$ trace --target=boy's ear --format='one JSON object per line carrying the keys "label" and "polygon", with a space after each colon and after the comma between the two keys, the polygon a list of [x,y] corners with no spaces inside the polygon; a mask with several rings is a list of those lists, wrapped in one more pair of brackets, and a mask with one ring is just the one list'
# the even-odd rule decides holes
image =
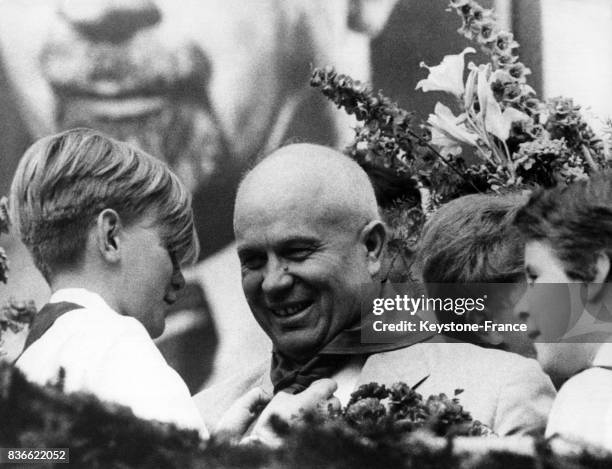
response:
{"label": "boy's ear", "polygon": [[592,301],[596,299],[605,287],[606,281],[610,272],[611,263],[609,256],[605,252],[601,251],[598,255],[595,264],[596,275],[593,281],[589,282],[587,292],[587,297],[588,301]]}
{"label": "boy's ear", "polygon": [[119,214],[114,209],[105,209],[97,216],[95,232],[96,245],[100,253],[105,260],[110,263],[117,263],[120,259],[120,252],[121,244],[120,235],[123,228]]}
{"label": "boy's ear", "polygon": [[369,273],[373,277],[379,273],[381,266],[382,257],[387,237],[387,231],[385,226],[381,221],[375,220],[366,225],[361,232],[360,237],[360,242],[365,246]]}

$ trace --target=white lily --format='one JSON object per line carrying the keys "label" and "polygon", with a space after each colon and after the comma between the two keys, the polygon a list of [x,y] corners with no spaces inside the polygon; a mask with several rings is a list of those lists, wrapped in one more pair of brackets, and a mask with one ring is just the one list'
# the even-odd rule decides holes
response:
{"label": "white lily", "polygon": [[465,87],[464,98],[464,109],[468,110],[471,108],[474,101],[475,88],[476,84],[476,78],[478,74],[478,69],[471,61],[469,65],[470,72],[466,81]]}
{"label": "white lily", "polygon": [[429,76],[425,79],[419,81],[416,86],[416,89],[420,89],[424,92],[435,91],[443,91],[453,94],[460,99],[465,90],[463,77],[465,66],[464,56],[469,53],[476,53],[475,49],[468,47],[459,54],[445,56],[439,65],[430,67],[421,61],[420,67],[429,69]]}
{"label": "white lily", "polygon": [[468,130],[463,123],[465,119],[465,115],[455,116],[448,107],[438,102],[435,107],[434,114],[429,115],[428,122],[431,126],[432,134],[432,138],[431,143],[440,148],[443,156],[451,154],[456,155],[461,153],[461,144],[467,144],[473,146],[477,146],[478,136]]}
{"label": "white lily", "polygon": [[432,126],[431,131],[431,144],[435,145],[439,150],[440,154],[444,157],[449,156],[447,155],[457,156],[462,153],[462,148],[459,142],[451,138],[445,133],[438,128]]}

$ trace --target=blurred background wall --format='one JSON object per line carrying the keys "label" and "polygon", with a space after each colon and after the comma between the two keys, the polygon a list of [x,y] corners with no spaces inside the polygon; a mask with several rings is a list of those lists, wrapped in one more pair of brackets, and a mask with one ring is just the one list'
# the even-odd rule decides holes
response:
{"label": "blurred background wall", "polygon": [[603,118],[612,117],[612,2],[608,0],[542,0],[542,16],[543,20],[542,39],[543,75],[546,95],[551,97],[561,95],[574,97],[576,102],[591,110],[595,117]]}
{"label": "blurred background wall", "polygon": [[[549,89],[554,94],[565,90],[581,97],[585,96],[595,102],[596,90],[588,86],[580,86],[579,78],[587,82],[594,78],[600,84],[612,73],[598,54],[611,49],[604,39],[605,25],[612,15],[612,3],[607,0],[482,0],[481,5],[497,8],[503,21],[514,30],[522,46],[521,58],[534,71],[529,81],[539,93],[542,89],[542,45],[548,51],[545,63],[549,70],[545,75],[550,79]],[[417,81],[426,75],[426,71],[418,67],[421,60],[431,65],[439,63],[444,55],[459,52],[470,43],[455,33],[461,21],[454,13],[444,12],[448,0],[399,0],[384,31],[372,42],[372,85],[425,119],[440,96],[433,93],[425,94],[414,90]],[[7,192],[12,172],[21,153],[32,142],[8,88],[5,74],[0,69],[0,128],[2,129],[0,195]],[[301,107],[285,137],[333,144],[335,136],[330,126],[320,126],[321,121],[315,113],[323,99],[314,91]],[[551,38],[542,43],[541,8],[545,8],[544,25]],[[593,60],[584,68],[575,66],[583,61],[582,57],[587,58],[599,57],[599,61]],[[606,72],[600,76],[589,75],[588,71],[601,66]]]}

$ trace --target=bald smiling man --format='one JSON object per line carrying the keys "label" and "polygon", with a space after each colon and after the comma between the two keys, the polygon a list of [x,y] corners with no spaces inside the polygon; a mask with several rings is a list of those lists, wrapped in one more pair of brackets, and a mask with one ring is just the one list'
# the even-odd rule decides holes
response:
{"label": "bald smiling man", "polygon": [[237,248],[242,270],[242,284],[249,306],[260,326],[272,340],[276,349],[289,359],[297,361],[313,356],[343,330],[359,321],[362,284],[369,284],[380,269],[380,261],[385,239],[385,228],[379,217],[374,193],[359,189],[370,185],[366,174],[351,161],[326,148],[309,145],[293,145],[280,150],[261,164],[244,179],[238,191],[234,221]]}
{"label": "bald smiling man", "polygon": [[481,348],[470,344],[433,342],[430,335],[413,334],[393,344],[361,344],[361,305],[373,290],[383,295],[379,276],[387,231],[380,217],[373,189],[365,172],[351,159],[333,150],[318,145],[298,144],[281,148],[260,162],[243,180],[239,187],[235,205],[234,228],[242,273],[242,287],[253,315],[273,344],[272,358],[251,371],[202,392],[194,397],[205,421],[214,428],[220,415],[245,392],[257,386],[270,393],[300,394],[319,378],[332,378],[338,385],[335,395],[343,405],[358,385],[374,381],[390,385],[398,381],[414,384],[429,376],[419,389],[422,394],[453,393],[456,388],[465,389],[460,401],[473,416],[499,434],[534,433],[543,431],[554,393],[552,385],[535,360],[500,351]]}

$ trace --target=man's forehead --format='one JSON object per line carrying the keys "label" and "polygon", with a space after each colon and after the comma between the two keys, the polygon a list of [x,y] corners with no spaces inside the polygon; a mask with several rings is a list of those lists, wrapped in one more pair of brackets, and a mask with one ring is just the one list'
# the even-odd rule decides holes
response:
{"label": "man's forehead", "polygon": [[322,243],[326,237],[316,231],[304,230],[276,230],[268,228],[263,230],[255,228],[245,231],[238,235],[236,239],[238,252],[245,250],[256,249],[265,249],[269,248],[278,249],[294,246],[297,244],[302,245],[317,245]]}
{"label": "man's forehead", "polygon": [[307,201],[300,199],[292,199],[276,200],[270,199],[249,200],[236,204],[235,215],[235,226],[237,235],[242,232],[271,232],[275,231],[284,232],[310,230],[317,231],[316,227],[322,226],[324,222],[321,211],[317,209],[316,202],[309,207]]}
{"label": "man's forehead", "polygon": [[265,161],[244,180],[238,192],[235,209],[235,225],[236,235],[245,228],[252,229],[256,226],[263,232],[274,226],[287,230],[294,226],[300,229],[311,229],[319,233],[329,230],[352,228],[370,216],[368,209],[356,201],[355,194],[364,188],[354,185],[352,178],[347,178],[342,166],[338,166],[302,160],[298,158],[279,158]]}
{"label": "man's forehead", "polygon": [[303,200],[297,205],[285,205],[271,201],[267,204],[251,204],[247,206],[237,207],[234,223],[235,237],[239,246],[258,247],[270,247],[281,248],[288,245],[300,243],[321,244],[332,243],[336,240],[354,235],[358,224],[354,213],[345,211],[339,211],[337,207],[327,207],[315,200]]}
{"label": "man's forehead", "polygon": [[235,224],[235,236],[239,251],[249,249],[281,248],[295,243],[316,244],[328,237],[329,227],[311,215],[278,211],[272,216],[261,216],[257,213],[251,212],[237,218]]}
{"label": "man's forehead", "polygon": [[300,168],[299,162],[287,165],[285,161],[269,163],[265,162],[251,172],[240,185],[236,202],[236,210],[243,212],[259,212],[277,214],[276,212],[289,212],[308,207],[314,209],[316,205],[320,205],[322,197],[326,191],[322,179],[317,173],[318,168]]}

